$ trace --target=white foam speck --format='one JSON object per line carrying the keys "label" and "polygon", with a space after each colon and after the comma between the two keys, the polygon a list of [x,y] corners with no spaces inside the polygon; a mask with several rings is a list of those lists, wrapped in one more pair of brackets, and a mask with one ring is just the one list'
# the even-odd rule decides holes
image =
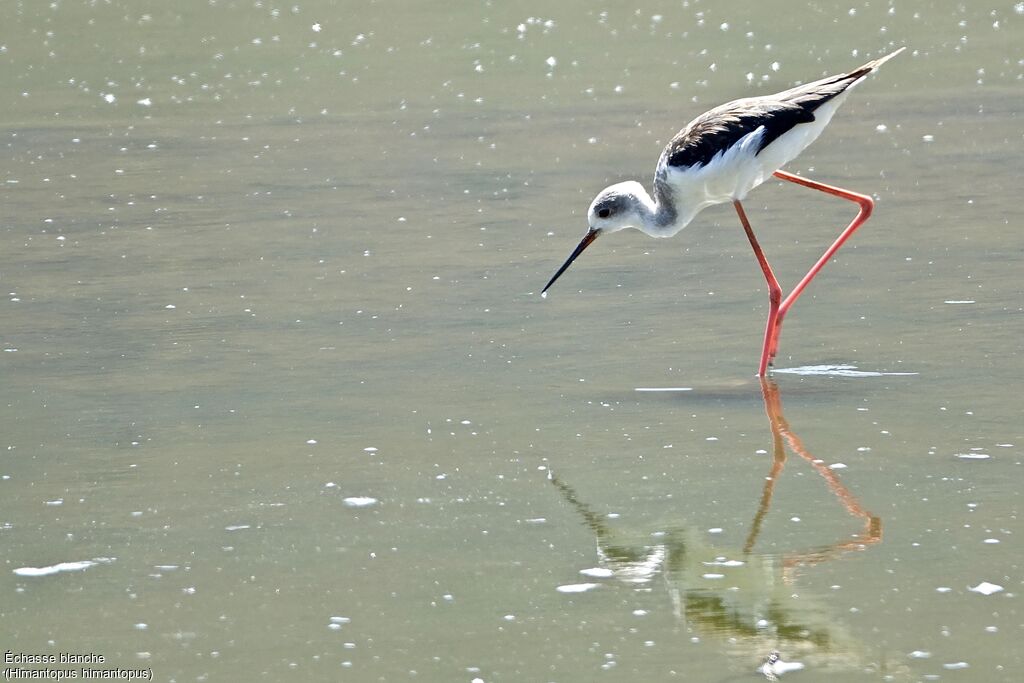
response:
{"label": "white foam speck", "polygon": [[908,657],[915,659],[926,659],[931,657],[932,653],[928,651],[914,650],[908,654]]}
{"label": "white foam speck", "polygon": [[920,374],[915,372],[897,372],[863,371],[858,370],[852,365],[817,365],[792,368],[775,369],[774,373],[791,374],[806,376],[825,376],[858,377],[903,376],[914,376]]}
{"label": "white foam speck", "polygon": [[718,559],[714,560],[716,561],[712,561],[702,562],[706,566],[738,567],[746,564],[742,561],[736,560]]}
{"label": "white foam speck", "polygon": [[777,680],[781,676],[792,671],[804,670],[805,666],[802,662],[787,662],[781,659],[778,659],[772,662],[765,662],[757,670],[770,680]]}
{"label": "white foam speck", "polygon": [[1003,586],[984,581],[975,586],[969,587],[968,590],[985,595],[991,595],[1000,592],[1004,590]]}
{"label": "white foam speck", "polygon": [[724,578],[725,575],[720,573],[706,573],[702,575],[702,578],[707,579],[719,579]]}
{"label": "white foam speck", "polygon": [[956,453],[955,457],[966,460],[983,460],[988,459],[991,457],[989,454],[981,453]]}
{"label": "white foam speck", "polygon": [[638,387],[634,389],[637,392],[684,392],[693,391],[692,387]]}
{"label": "white foam speck", "polygon": [[944,303],[949,305],[962,304],[974,304],[977,302],[974,300],[945,300]]}
{"label": "white foam speck", "polygon": [[591,568],[582,569],[579,573],[585,576],[593,578],[610,578],[615,574],[611,569],[600,567],[595,567]]}
{"label": "white foam speck", "polygon": [[353,497],[348,497],[343,499],[343,503],[347,506],[352,507],[366,507],[374,505],[380,502],[376,498],[365,496],[355,496]]}
{"label": "white foam speck", "polygon": [[954,670],[965,669],[969,667],[969,663],[962,661],[947,663],[943,664],[943,668],[950,670]]}
{"label": "white foam speck", "polygon": [[577,584],[567,584],[556,587],[556,590],[561,593],[579,593],[586,592],[598,587],[601,584],[593,583],[581,583]]}
{"label": "white foam speck", "polygon": [[54,575],[59,573],[83,571],[99,564],[104,564],[113,562],[113,558],[97,558],[90,560],[64,562],[44,567],[23,567],[14,569],[13,573],[18,576],[27,577],[37,577]]}

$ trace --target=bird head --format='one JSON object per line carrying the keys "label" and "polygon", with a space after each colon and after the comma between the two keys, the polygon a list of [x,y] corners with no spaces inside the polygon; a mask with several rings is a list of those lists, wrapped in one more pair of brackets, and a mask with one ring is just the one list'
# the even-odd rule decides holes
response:
{"label": "bird head", "polygon": [[640,228],[644,223],[641,214],[642,202],[640,198],[647,195],[644,189],[637,181],[627,181],[612,185],[604,189],[595,197],[588,210],[589,229],[577,247],[550,280],[542,291],[542,296],[565,271],[580,254],[601,234],[615,232],[628,228]]}
{"label": "bird head", "polygon": [[642,203],[639,197],[646,196],[646,192],[640,183],[632,180],[612,185],[604,189],[595,198],[588,209],[588,220],[590,229],[609,233],[628,228],[638,228],[644,224],[641,214]]}

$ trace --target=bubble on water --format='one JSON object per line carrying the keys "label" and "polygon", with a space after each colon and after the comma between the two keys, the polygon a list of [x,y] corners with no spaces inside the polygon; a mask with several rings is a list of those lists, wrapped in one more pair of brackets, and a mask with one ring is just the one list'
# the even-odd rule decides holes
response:
{"label": "bubble on water", "polygon": [[985,581],[983,581],[976,586],[968,587],[971,592],[975,592],[986,596],[1001,592],[1004,590],[1003,586]]}

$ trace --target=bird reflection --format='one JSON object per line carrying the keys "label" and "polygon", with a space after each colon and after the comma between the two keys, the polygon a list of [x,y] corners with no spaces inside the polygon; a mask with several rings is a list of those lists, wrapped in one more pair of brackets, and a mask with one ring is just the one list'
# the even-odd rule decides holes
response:
{"label": "bird reflection", "polygon": [[[594,534],[600,568],[597,574],[648,590],[656,577],[663,579],[676,615],[694,634],[721,637],[752,663],[781,651],[788,660],[823,657],[834,663],[857,650],[842,624],[821,600],[793,593],[797,569],[836,559],[849,552],[862,550],[882,540],[882,521],[866,510],[826,463],[811,454],[784,417],[778,386],[770,379],[761,379],[761,390],[772,436],[772,465],[742,548],[715,546],[703,530],[685,526],[655,534],[656,542],[642,543],[618,538],[607,516],[590,507],[570,485],[549,471],[549,479],[568,503],[574,507]],[[825,546],[780,554],[757,551],[757,541],[772,503],[775,487],[787,461],[787,449],[811,466],[851,516],[861,521],[861,531]],[[770,679],[772,671],[761,670]]]}

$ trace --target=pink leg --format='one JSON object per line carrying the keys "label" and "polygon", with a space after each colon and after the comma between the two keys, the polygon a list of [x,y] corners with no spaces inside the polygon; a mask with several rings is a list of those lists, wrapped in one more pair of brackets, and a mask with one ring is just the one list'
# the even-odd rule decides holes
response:
{"label": "pink leg", "polygon": [[758,377],[764,377],[774,354],[770,352],[771,343],[778,338],[778,330],[780,305],[782,299],[781,288],[758,242],[750,225],[744,210],[739,200],[734,200],[734,206],[765,277],[769,292],[769,313],[766,325],[764,341],[758,372]]}
{"label": "pink leg", "polygon": [[773,174],[780,179],[821,191],[857,203],[860,209],[852,222],[843,231],[787,296],[779,302],[781,290],[755,237],[739,201],[733,201],[753,249],[767,281],[769,290],[770,306],[758,376],[763,377],[777,354],[778,340],[783,320],[792,305],[808,285],[845,242],[871,215],[874,205],[873,200],[868,196],[814,181],[783,171],[777,171]]}

